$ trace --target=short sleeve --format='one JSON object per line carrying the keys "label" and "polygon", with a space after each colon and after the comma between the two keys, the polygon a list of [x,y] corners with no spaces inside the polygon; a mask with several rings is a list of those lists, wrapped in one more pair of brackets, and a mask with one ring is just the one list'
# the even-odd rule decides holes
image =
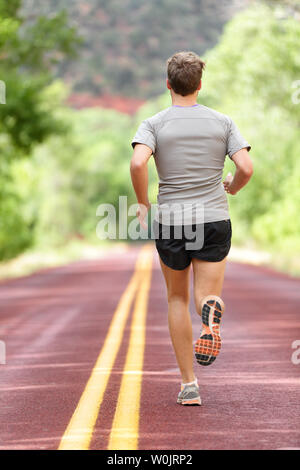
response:
{"label": "short sleeve", "polygon": [[156,140],[155,133],[153,127],[148,120],[144,120],[139,126],[135,135],[131,142],[132,147],[134,148],[135,144],[139,143],[147,145],[152,151],[153,155],[155,153],[156,145]]}
{"label": "short sleeve", "polygon": [[246,147],[249,152],[251,148],[251,147],[248,142],[244,139],[239,130],[235,124],[230,118],[227,133],[227,153],[230,158],[238,151]]}

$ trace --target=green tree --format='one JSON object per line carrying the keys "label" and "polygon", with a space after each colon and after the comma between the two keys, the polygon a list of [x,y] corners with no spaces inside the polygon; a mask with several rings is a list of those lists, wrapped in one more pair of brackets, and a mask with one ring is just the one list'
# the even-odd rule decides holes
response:
{"label": "green tree", "polygon": [[21,13],[22,0],[0,0],[0,79],[6,84],[6,105],[0,105],[0,149],[1,153],[0,176],[0,259],[7,258],[13,256],[30,244],[32,240],[32,228],[34,224],[34,220],[27,220],[22,213],[22,203],[19,189],[14,187],[11,168],[12,162],[16,159],[30,156],[35,146],[44,141],[52,134],[61,132],[65,129],[63,121],[54,117],[53,103],[46,100],[46,90],[53,79],[52,66],[67,56],[74,56],[80,42],[79,38],[74,28],[68,25],[68,20],[64,11],[49,18],[44,16],[24,17]]}
{"label": "green tree", "polygon": [[36,150],[33,161],[35,176],[35,191],[33,199],[37,201],[36,208],[38,212],[37,237],[41,244],[50,244],[64,243],[66,239],[77,235],[94,238],[96,226],[96,209],[100,203],[111,203],[118,210],[119,195],[130,195],[130,203],[135,201],[132,191],[129,172],[131,121],[130,116],[111,110],[87,109],[79,111],[65,109],[63,113],[65,120],[71,124],[71,131],[61,136],[54,136]]}

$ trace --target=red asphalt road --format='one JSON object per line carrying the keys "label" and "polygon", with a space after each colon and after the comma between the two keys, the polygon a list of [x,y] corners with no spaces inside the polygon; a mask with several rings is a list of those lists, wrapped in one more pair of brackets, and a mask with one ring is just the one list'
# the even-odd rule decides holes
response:
{"label": "red asphalt road", "polygon": [[[226,306],[222,328],[223,345],[219,358],[209,367],[196,366],[203,403],[203,407],[185,407],[175,404],[180,380],[168,333],[167,324],[165,288],[155,252],[147,318],[146,341],[142,387],[139,438],[139,449],[263,449],[300,448],[300,366],[292,363],[292,342],[300,338],[300,284],[298,280],[266,268],[228,262],[223,295]],[[0,365],[0,449],[56,449],[81,396],[100,351],[119,298],[129,282],[139,250],[136,246],[125,253],[107,253],[105,258],[92,261],[76,262],[66,266],[42,271],[29,276],[0,283],[0,339],[6,342],[7,352],[6,365]],[[116,364],[110,377],[92,439],[90,449],[106,449],[117,400],[128,343],[130,322],[129,318]],[[200,320],[191,306],[195,340],[200,330]]]}

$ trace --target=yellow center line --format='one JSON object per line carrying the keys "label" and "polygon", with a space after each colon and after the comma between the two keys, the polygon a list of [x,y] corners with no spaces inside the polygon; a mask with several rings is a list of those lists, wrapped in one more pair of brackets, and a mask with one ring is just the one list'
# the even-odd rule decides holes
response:
{"label": "yellow center line", "polygon": [[138,448],[139,425],[140,402],[145,342],[145,336],[147,309],[149,291],[151,283],[152,263],[152,251],[144,252],[143,275],[141,283],[138,290],[133,313],[130,338],[117,405],[108,445],[108,450],[134,450]]}
{"label": "yellow center line", "polygon": [[88,449],[92,437],[93,429],[95,425],[103,398],[121,343],[126,323],[134,297],[136,291],[141,280],[141,276],[144,275],[145,257],[149,256],[149,247],[145,246],[141,250],[136,264],[134,273],[127,287],[123,293],[116,309],[112,320],[104,343],[95,365],[81,397],[59,445],[59,450],[84,450]]}

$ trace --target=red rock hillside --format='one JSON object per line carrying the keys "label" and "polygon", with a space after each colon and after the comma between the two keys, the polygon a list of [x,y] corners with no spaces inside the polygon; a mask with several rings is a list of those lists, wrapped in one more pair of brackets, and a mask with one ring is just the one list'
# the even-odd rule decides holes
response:
{"label": "red rock hillside", "polygon": [[111,108],[124,113],[128,114],[133,115],[138,109],[145,101],[140,99],[122,96],[113,95],[109,95],[93,96],[87,93],[80,93],[78,94],[72,94],[68,99],[67,104],[74,108],[79,109],[93,107]]}

